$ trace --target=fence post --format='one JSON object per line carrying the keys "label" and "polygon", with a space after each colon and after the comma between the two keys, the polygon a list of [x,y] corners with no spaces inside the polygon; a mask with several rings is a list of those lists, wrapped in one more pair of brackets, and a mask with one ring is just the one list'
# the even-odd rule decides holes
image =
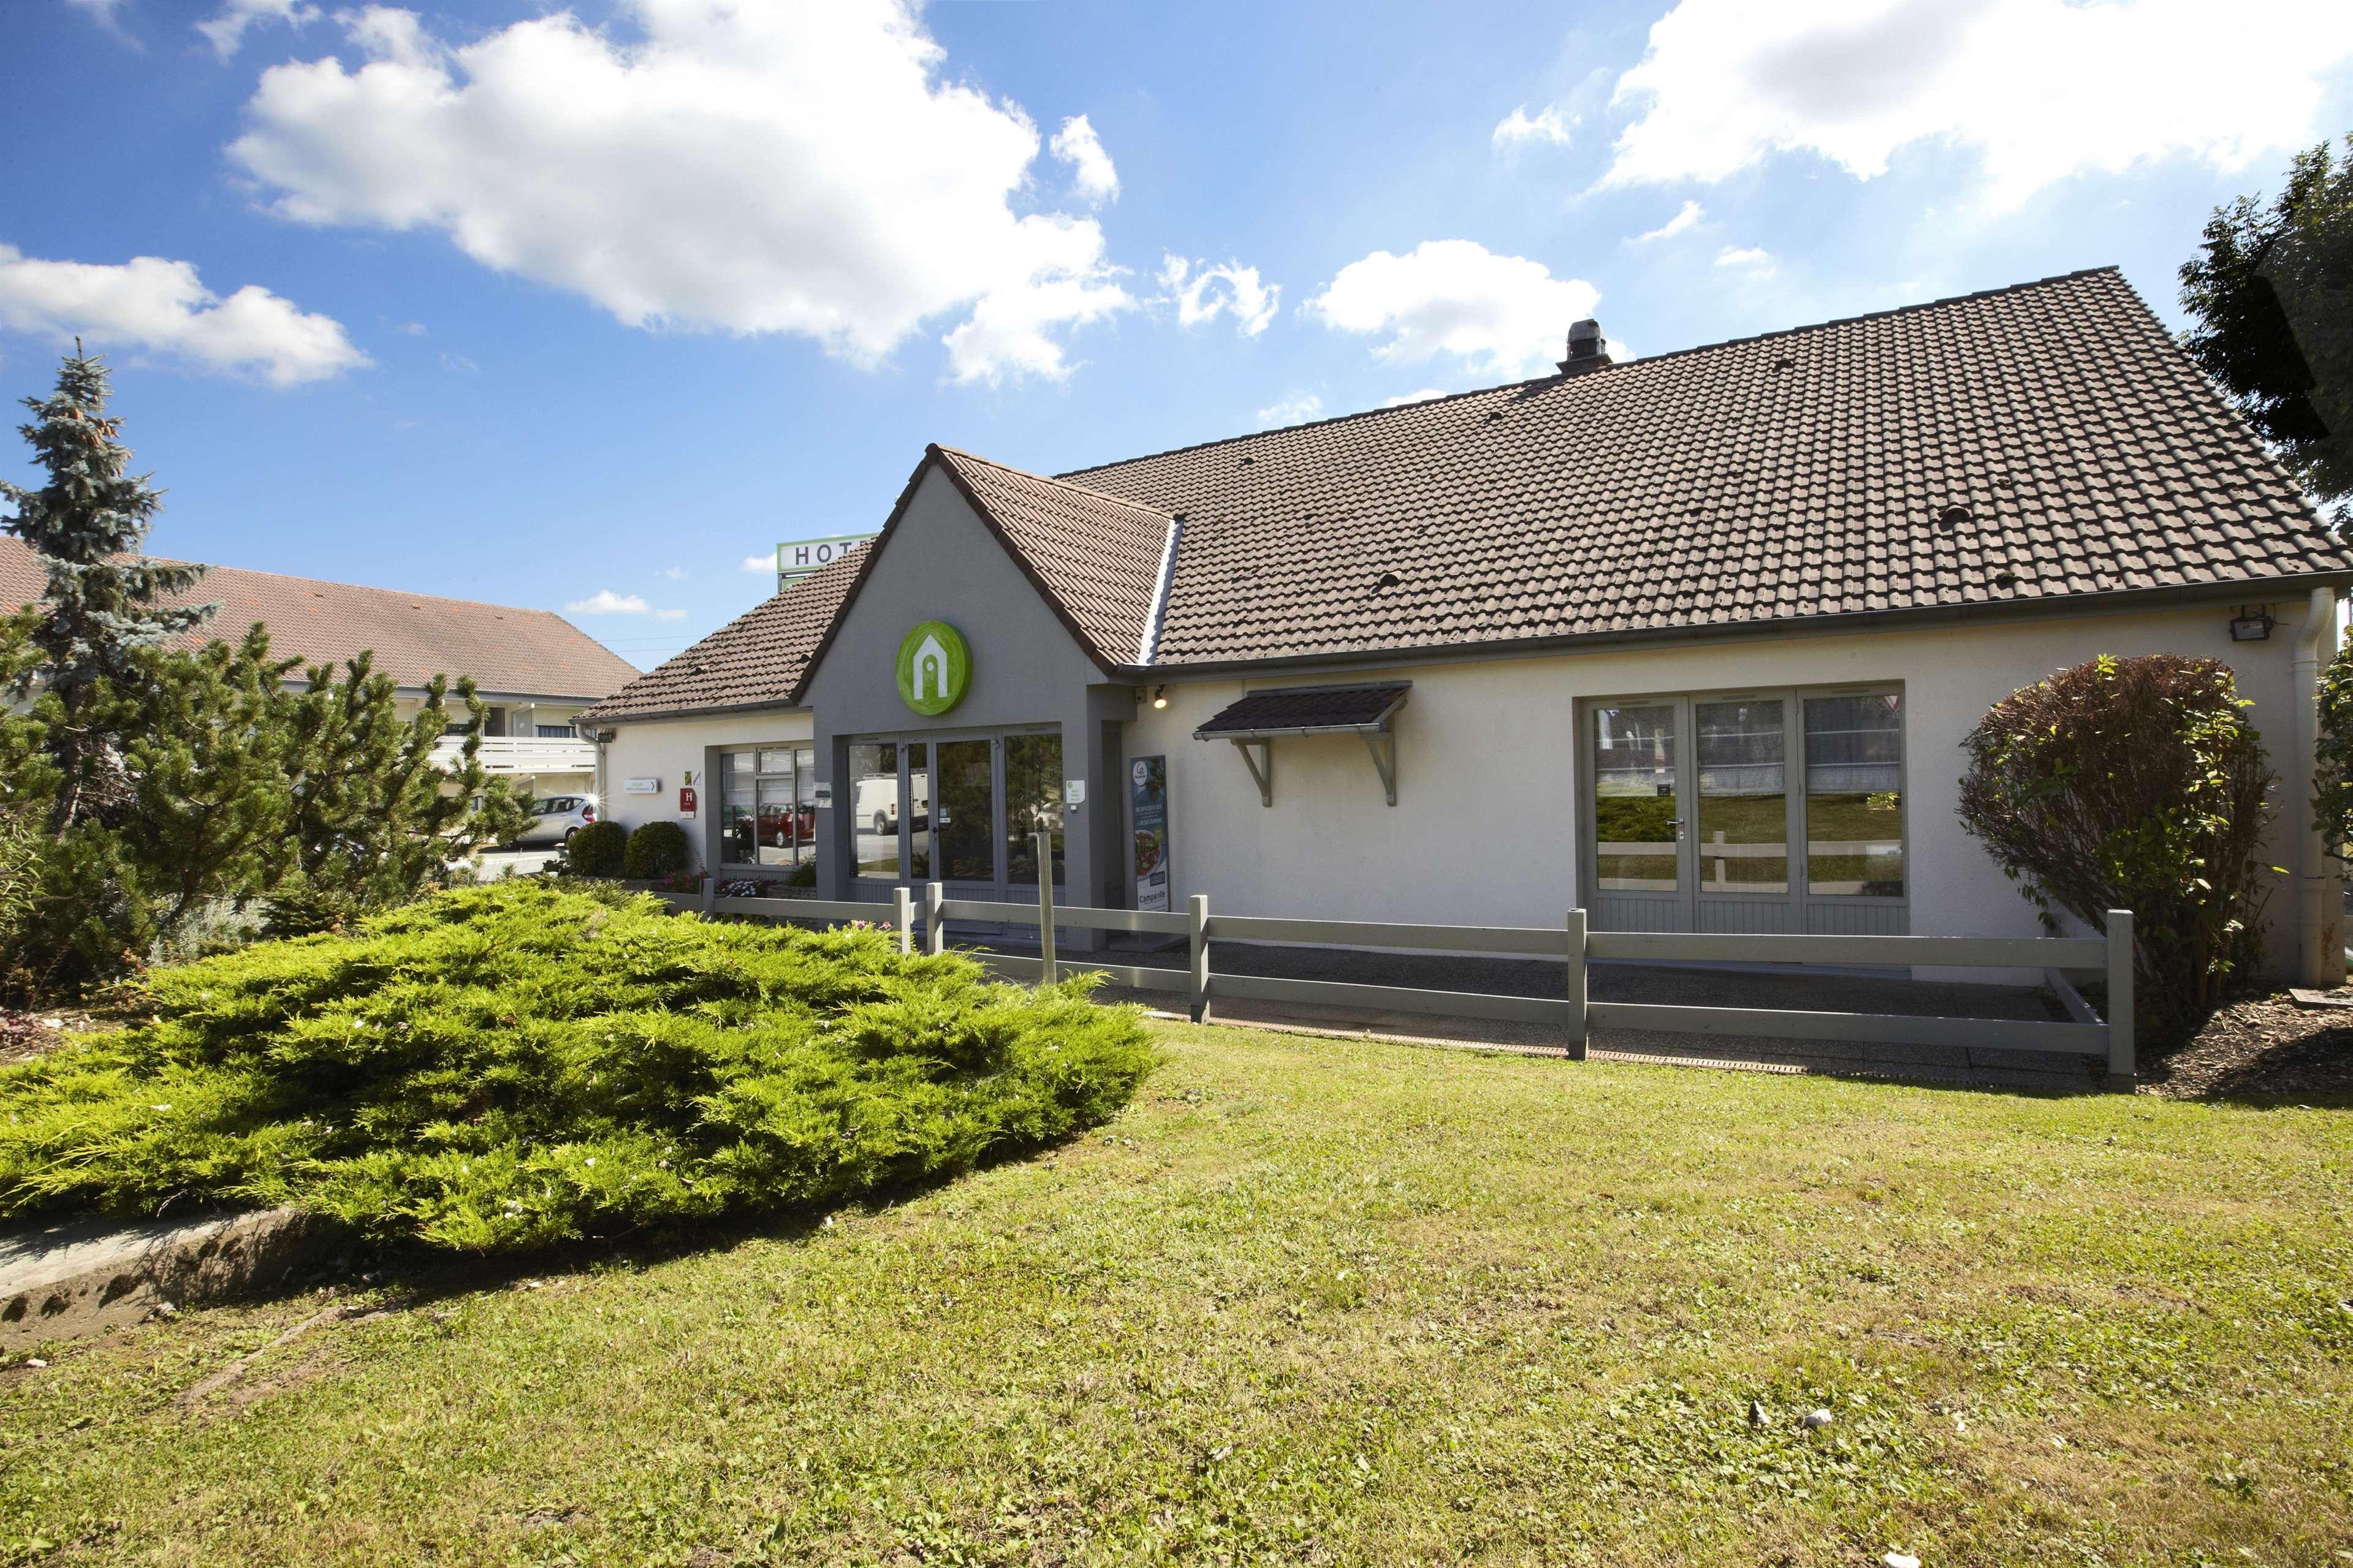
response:
{"label": "fence post", "polygon": [[1208,1023],[1209,1012],[1209,978],[1208,937],[1208,900],[1207,895],[1198,894],[1190,898],[1189,971],[1190,1016],[1194,1023]]}
{"label": "fence post", "polygon": [[944,890],[942,883],[935,881],[926,883],[924,898],[925,951],[932,955],[943,954],[945,950],[944,921],[942,912]]}
{"label": "fence post", "polygon": [[2106,917],[2107,959],[2107,1007],[2109,1039],[2106,1086],[2111,1091],[2134,1092],[2137,1079],[2135,1033],[2135,950],[2132,911],[2110,910]]}
{"label": "fence post", "polygon": [[895,921],[898,950],[902,955],[912,954],[913,897],[910,888],[902,883],[894,887]]}
{"label": "fence post", "polygon": [[1586,1060],[1588,1052],[1588,980],[1586,956],[1588,915],[1582,908],[1568,910],[1566,922],[1568,1000],[1570,1004],[1570,1058]]}
{"label": "fence post", "polygon": [[1035,856],[1039,891],[1040,944],[1040,984],[1051,986],[1057,980],[1057,969],[1050,850],[1050,833],[1041,823],[1035,837]]}

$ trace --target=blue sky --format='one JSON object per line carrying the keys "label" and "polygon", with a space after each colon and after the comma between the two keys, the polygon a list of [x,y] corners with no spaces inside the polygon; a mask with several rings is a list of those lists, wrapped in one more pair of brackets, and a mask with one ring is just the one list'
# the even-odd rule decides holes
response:
{"label": "blue sky", "polygon": [[0,394],[41,392],[71,331],[110,354],[131,442],[171,494],[150,548],[184,558],[560,609],[637,662],[649,665],[756,602],[768,584],[743,563],[777,541],[877,527],[928,440],[1046,472],[1543,372],[1580,313],[1640,355],[2113,262],[2172,321],[2176,269],[2216,203],[2275,185],[2290,149],[2353,131],[2353,5],[2244,0],[2221,30],[2207,1],[1699,0],[1634,5],[1081,4],[1074,0],[657,1],[338,10],[329,0],[23,0],[0,10],[0,119],[12,153],[0,216]]}

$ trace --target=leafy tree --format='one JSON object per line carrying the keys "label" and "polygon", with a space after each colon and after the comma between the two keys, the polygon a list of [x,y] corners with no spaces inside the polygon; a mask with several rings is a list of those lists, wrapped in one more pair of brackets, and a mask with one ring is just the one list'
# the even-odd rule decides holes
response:
{"label": "leafy tree", "polygon": [[44,736],[62,779],[49,810],[49,829],[59,836],[83,816],[120,809],[131,790],[119,749],[94,716],[111,701],[99,687],[129,688],[145,678],[137,658],[202,623],[214,605],[163,607],[159,601],[191,589],[206,570],[200,565],[149,561],[136,554],[162,498],[144,476],[129,473],[131,452],[120,440],[120,422],[106,416],[110,381],[103,361],[84,354],[78,340],[74,354],[64,360],[52,395],[24,399],[36,423],[20,426],[48,481],[37,490],[0,480],[0,496],[16,505],[16,515],[4,524],[40,555],[47,575],[42,614],[28,640],[43,656],[37,666],[16,671],[11,689],[19,700],[29,694],[35,679],[58,700]]}
{"label": "leafy tree", "polygon": [[1993,707],[1964,742],[1970,766],[1961,782],[1959,816],[2050,923],[2063,911],[2102,931],[2109,909],[2135,912],[2137,993],[2158,1037],[2187,1033],[2260,957],[2262,909],[2269,894],[2268,869],[2256,859],[2274,777],[2229,667],[2218,660],[2157,655],[2125,658],[2106,655],[2016,692]]}
{"label": "leafy tree", "polygon": [[2197,322],[2183,342],[2200,365],[2223,387],[2256,430],[2272,443],[2300,485],[2335,507],[2339,530],[2353,526],[2353,136],[2341,161],[2326,142],[2295,157],[2285,187],[2268,209],[2251,195],[2217,209],[2204,229],[2200,254],[2180,268],[2181,302]]}

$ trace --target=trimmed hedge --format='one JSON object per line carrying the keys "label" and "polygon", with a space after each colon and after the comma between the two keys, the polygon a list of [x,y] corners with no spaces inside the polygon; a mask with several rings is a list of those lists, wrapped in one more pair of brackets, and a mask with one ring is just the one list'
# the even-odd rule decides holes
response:
{"label": "trimmed hedge", "polygon": [[644,879],[665,877],[689,869],[692,858],[690,843],[682,827],[676,822],[664,820],[644,823],[629,834],[624,855],[624,874],[630,879]]}
{"label": "trimmed hedge", "polygon": [[967,957],[902,955],[881,929],[814,931],[671,915],[652,897],[513,879],[453,892],[364,921],[351,934],[270,942],[150,976],[153,1021],[0,1069],[0,1218],[73,1210],[149,1215],[208,1204],[305,1206],[375,1237],[473,1253],[517,1249],[643,1226],[818,1205],[957,1173],[988,1159],[1035,1150],[1110,1118],[1126,1102],[1155,1060],[1138,1015],[1086,1001],[1084,981],[1038,991],[991,984]]}
{"label": "trimmed hedge", "polygon": [[565,846],[565,868],[574,875],[593,878],[617,878],[622,873],[628,834],[619,823],[607,819],[588,824],[574,831]]}

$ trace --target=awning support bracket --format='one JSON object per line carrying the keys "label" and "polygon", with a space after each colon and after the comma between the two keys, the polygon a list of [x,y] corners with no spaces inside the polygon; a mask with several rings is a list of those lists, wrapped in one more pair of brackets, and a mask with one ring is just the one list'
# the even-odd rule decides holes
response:
{"label": "awning support bracket", "polygon": [[1395,731],[1385,728],[1377,731],[1364,731],[1363,736],[1385,790],[1388,806],[1394,807],[1397,804]]}
{"label": "awning support bracket", "polygon": [[1236,739],[1232,742],[1242,757],[1259,788],[1262,806],[1271,808],[1272,802],[1272,778],[1271,741],[1265,738]]}

